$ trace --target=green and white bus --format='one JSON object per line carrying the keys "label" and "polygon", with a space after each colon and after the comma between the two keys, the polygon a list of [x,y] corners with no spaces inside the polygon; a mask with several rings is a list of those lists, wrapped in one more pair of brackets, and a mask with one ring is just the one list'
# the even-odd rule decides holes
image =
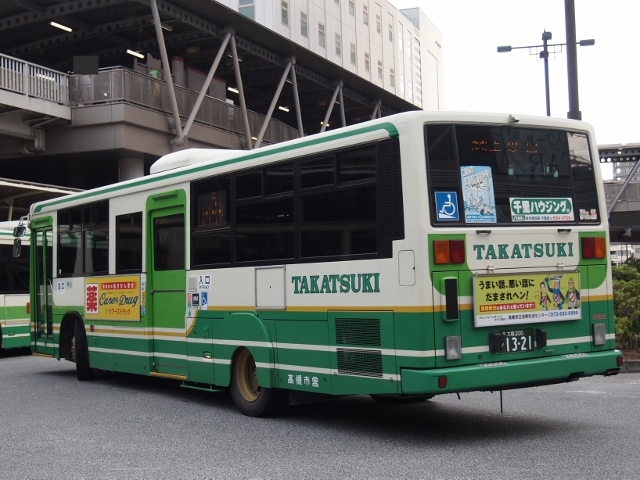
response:
{"label": "green and white bus", "polygon": [[148,176],[35,204],[30,211],[32,278],[33,353],[75,361],[79,380],[91,378],[96,369],[174,379],[189,388],[212,390],[228,388],[240,412],[254,417],[275,412],[296,392],[336,395],[367,394],[384,401],[470,391],[495,391],[572,381],[585,376],[616,374],[623,362],[615,344],[607,217],[594,133],[588,124],[571,120],[495,114],[408,112],[251,151],[182,150],[157,160]]}
{"label": "green and white bus", "polygon": [[0,223],[0,349],[29,348],[31,344],[30,327],[30,320],[27,305],[29,301],[29,255],[28,236],[22,238],[22,249],[21,256],[13,257],[14,245],[14,228],[18,226],[19,221],[5,221]]}

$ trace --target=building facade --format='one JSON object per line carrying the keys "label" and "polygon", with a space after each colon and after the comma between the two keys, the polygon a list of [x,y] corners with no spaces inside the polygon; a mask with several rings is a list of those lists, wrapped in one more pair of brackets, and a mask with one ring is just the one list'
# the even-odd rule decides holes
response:
{"label": "building facade", "polygon": [[444,110],[442,39],[441,33],[419,8],[398,10],[386,0],[216,0],[221,3],[349,71],[425,110]]}

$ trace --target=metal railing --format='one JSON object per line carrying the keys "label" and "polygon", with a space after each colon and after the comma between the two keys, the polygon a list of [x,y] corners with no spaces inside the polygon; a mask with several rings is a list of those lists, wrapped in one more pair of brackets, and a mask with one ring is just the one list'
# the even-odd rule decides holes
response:
{"label": "metal railing", "polygon": [[29,96],[51,101],[63,105],[68,105],[68,95],[69,77],[67,74],[44,67],[29,63],[6,55],[0,54],[0,89],[2,89]]}
{"label": "metal railing", "polygon": [[[640,202],[640,182],[632,182],[628,184],[618,202]],[[604,186],[606,201],[608,205],[612,202],[623,187],[623,182],[605,181]]]}
{"label": "metal railing", "polygon": [[[110,67],[99,71],[99,75],[70,75],[70,105],[76,107],[116,102],[125,102],[167,114],[172,114],[171,103],[167,83],[163,81],[123,67]],[[222,100],[206,96],[195,118],[195,122],[244,136],[245,130],[240,107],[228,103]],[[299,137],[298,130],[272,118],[263,139],[268,143],[277,143]],[[198,97],[198,93],[179,86],[174,87],[180,117],[184,119],[188,118]],[[254,137],[259,131],[266,116],[248,110],[249,128]]]}
{"label": "metal railing", "polygon": [[[125,102],[167,114],[172,114],[167,84],[162,80],[122,67],[113,67],[101,69],[97,75],[70,75],[4,55],[0,53],[0,89],[73,107],[79,107],[110,102]],[[245,137],[245,128],[240,107],[227,103],[226,101],[206,96],[195,118],[195,122]],[[273,144],[299,137],[298,130],[272,118],[262,141]],[[180,117],[185,120],[189,117],[199,93],[176,85],[175,91]],[[249,128],[255,138],[262,126],[265,116],[248,110]]]}

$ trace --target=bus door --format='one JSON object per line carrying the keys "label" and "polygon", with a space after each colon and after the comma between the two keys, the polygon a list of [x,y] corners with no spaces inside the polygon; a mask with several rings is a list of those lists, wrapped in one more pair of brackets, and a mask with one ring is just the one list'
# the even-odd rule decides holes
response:
{"label": "bus door", "polygon": [[52,311],[52,280],[53,276],[52,267],[52,228],[48,227],[31,232],[31,254],[33,262],[34,274],[32,278],[33,295],[31,297],[32,321],[34,325],[32,348],[33,353],[53,355],[53,336],[54,338]]}
{"label": "bus door", "polygon": [[150,273],[148,290],[151,296],[150,325],[153,331],[152,347],[154,372],[157,374],[187,376],[185,326],[186,294],[186,278],[185,269],[186,257],[185,248],[186,196],[183,190],[176,190],[150,197],[147,203],[149,233],[149,260],[147,269]]}

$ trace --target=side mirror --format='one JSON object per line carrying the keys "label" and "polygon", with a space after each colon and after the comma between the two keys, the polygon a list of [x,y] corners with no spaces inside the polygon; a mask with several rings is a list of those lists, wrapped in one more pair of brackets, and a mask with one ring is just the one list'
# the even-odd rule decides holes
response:
{"label": "side mirror", "polygon": [[12,255],[15,259],[16,258],[20,257],[21,251],[21,239],[19,238],[15,238],[13,248]]}
{"label": "side mirror", "polygon": [[17,226],[15,226],[13,232],[13,236],[18,238],[24,236],[26,230],[26,226],[22,224],[21,224]]}

